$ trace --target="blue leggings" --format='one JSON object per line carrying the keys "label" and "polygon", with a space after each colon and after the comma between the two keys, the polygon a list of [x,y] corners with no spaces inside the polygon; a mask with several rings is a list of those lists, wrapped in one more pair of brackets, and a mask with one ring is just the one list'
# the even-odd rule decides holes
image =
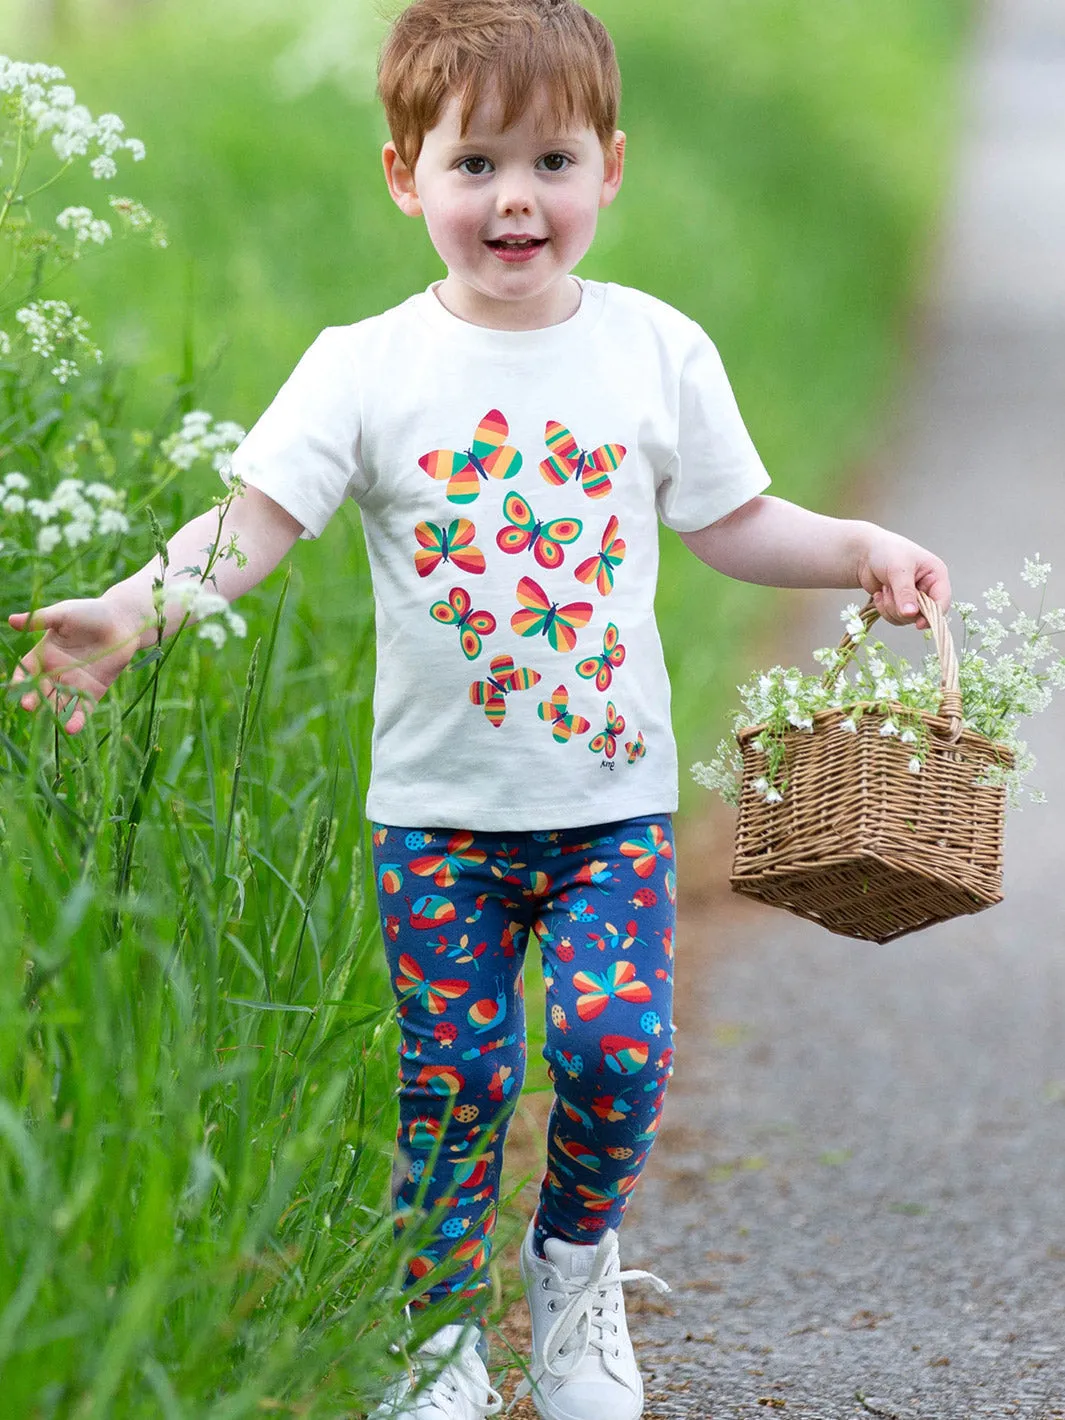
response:
{"label": "blue leggings", "polygon": [[[548,1129],[548,1157],[535,1220],[535,1245],[541,1253],[546,1236],[591,1244],[602,1229],[617,1227],[656,1136],[671,1065],[675,872],[670,818],[655,816],[569,830],[496,834],[374,825],[373,843],[378,896],[400,1027],[397,1229],[428,1212],[435,1222],[423,1233],[407,1279],[420,1305],[453,1291],[476,1297],[482,1288],[497,1208],[502,1151],[510,1116],[523,1083],[526,1051],[522,970],[530,934],[538,941],[544,964],[547,1012],[545,1056],[556,1095]],[[421,1282],[441,1262],[446,1276]]]}

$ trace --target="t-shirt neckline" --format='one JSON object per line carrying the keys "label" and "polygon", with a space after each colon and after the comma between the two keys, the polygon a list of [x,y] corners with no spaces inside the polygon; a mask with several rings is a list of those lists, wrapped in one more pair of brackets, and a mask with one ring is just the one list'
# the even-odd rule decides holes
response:
{"label": "t-shirt neckline", "polygon": [[519,330],[503,330],[476,324],[456,316],[443,305],[435,291],[441,281],[435,281],[413,298],[418,313],[425,322],[450,339],[477,346],[509,351],[527,351],[568,344],[576,337],[585,334],[598,319],[603,309],[604,291],[602,284],[573,276],[581,290],[581,301],[576,311],[564,321],[543,327]]}

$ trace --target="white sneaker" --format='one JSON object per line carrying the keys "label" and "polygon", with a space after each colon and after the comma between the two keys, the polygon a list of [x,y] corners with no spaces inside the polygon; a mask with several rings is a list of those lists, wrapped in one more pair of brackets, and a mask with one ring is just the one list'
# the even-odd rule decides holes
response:
{"label": "white sneaker", "polygon": [[541,1420],[637,1420],[643,1411],[644,1390],[626,1325],[622,1284],[634,1280],[649,1280],[661,1293],[670,1290],[664,1281],[642,1270],[621,1271],[616,1231],[605,1229],[596,1246],[571,1244],[556,1238],[546,1239],[544,1260],[533,1249],[533,1226],[530,1222],[519,1260],[532,1322],[532,1354],[529,1377],[519,1387],[515,1399],[530,1393]]}
{"label": "white sneaker", "polygon": [[[500,1413],[503,1398],[491,1387],[484,1362],[477,1349],[479,1331],[474,1327],[452,1324],[442,1328],[418,1348],[410,1374],[392,1385],[382,1403],[372,1414],[371,1420],[481,1420]],[[433,1377],[425,1384],[420,1375],[422,1371]],[[441,1366],[440,1359],[448,1357],[447,1361]]]}

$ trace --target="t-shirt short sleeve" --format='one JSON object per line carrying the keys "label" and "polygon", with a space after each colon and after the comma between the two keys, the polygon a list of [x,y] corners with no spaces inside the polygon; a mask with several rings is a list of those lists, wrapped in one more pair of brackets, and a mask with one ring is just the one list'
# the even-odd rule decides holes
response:
{"label": "t-shirt short sleeve", "polygon": [[764,490],[771,482],[742,419],[718,351],[707,334],[691,322],[691,345],[680,374],[677,445],[675,454],[657,482],[656,501],[660,521],[678,532],[692,532],[719,520]]}
{"label": "t-shirt short sleeve", "polygon": [[361,405],[359,384],[350,327],[331,327],[323,331],[306,351],[284,385],[232,455],[231,472],[268,495],[303,525],[305,539],[319,536],[334,513],[349,496],[357,500],[366,492],[368,479],[360,463]]}

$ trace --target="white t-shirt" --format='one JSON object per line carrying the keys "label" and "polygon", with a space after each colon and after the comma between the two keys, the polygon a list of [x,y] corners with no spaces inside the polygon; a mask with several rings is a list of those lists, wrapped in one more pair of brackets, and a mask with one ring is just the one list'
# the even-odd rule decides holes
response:
{"label": "white t-shirt", "polygon": [[670,722],[670,691],[653,610],[658,564],[657,519],[680,531],[694,531],[720,519],[767,487],[768,478],[742,421],[716,349],[697,323],[646,293],[586,280],[578,312],[566,322],[537,330],[504,331],[475,326],[448,313],[431,288],[374,318],[323,331],[231,459],[234,472],[283,506],[315,538],[349,496],[360,506],[375,591],[377,654],[369,817],[386,824],[514,831],[576,827],[676,809],[678,759]]}

